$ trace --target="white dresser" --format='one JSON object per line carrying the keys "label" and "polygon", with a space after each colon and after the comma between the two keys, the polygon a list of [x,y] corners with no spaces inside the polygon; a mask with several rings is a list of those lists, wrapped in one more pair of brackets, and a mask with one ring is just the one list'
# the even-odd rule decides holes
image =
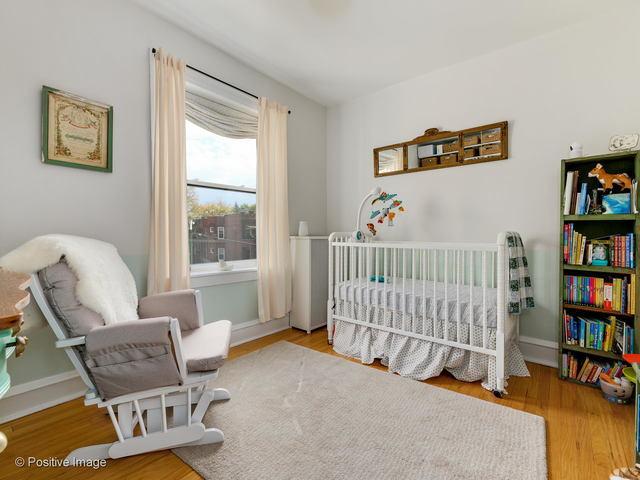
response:
{"label": "white dresser", "polygon": [[290,323],[292,327],[304,330],[309,333],[314,329],[326,325],[326,309],[328,294],[328,236],[291,236],[290,241],[292,268],[292,308],[290,316]]}

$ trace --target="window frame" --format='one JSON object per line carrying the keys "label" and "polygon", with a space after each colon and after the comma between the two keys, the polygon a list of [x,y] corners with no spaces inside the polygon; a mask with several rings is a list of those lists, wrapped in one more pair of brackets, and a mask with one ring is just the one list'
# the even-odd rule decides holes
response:
{"label": "window frame", "polygon": [[[244,281],[257,280],[257,259],[253,259],[230,261],[226,261],[227,264],[233,266],[233,270],[229,271],[224,271],[220,269],[218,262],[195,264],[190,264],[190,273],[192,281],[192,285],[197,287],[210,286],[226,283],[235,283]],[[257,189],[250,187],[232,185],[187,179],[186,183],[187,187],[193,187],[244,193],[251,193],[257,196]],[[220,240],[218,236],[216,231],[216,240]]]}
{"label": "window frame", "polygon": [[217,240],[225,240],[225,227],[223,226],[217,226],[217,233],[216,231]]}

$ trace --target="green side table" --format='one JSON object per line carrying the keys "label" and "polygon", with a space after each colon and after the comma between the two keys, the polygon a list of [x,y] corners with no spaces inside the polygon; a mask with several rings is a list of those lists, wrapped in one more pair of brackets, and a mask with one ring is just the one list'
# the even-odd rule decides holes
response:
{"label": "green side table", "polygon": [[[30,296],[26,289],[30,283],[30,275],[11,272],[0,268],[0,399],[6,394],[11,386],[10,377],[7,371],[7,359],[11,354],[21,355],[28,340],[26,337],[17,336],[23,322],[22,310],[27,306],[30,300]],[[0,431],[0,453],[6,448],[7,442],[6,436]]]}
{"label": "green side table", "polygon": [[13,336],[12,329],[0,330],[0,398],[2,398],[8,391],[11,385],[10,377],[7,371],[7,359],[15,352],[15,337]]}

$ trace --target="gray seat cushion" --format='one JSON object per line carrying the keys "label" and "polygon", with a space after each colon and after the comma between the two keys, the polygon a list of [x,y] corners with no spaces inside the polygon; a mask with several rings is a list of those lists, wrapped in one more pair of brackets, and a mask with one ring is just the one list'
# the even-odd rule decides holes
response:
{"label": "gray seat cushion", "polygon": [[70,337],[82,336],[87,334],[93,328],[105,325],[101,315],[80,304],[75,295],[77,277],[62,257],[60,262],[39,271],[38,276],[48,303],[59,320],[63,323]]}
{"label": "gray seat cushion", "polygon": [[231,323],[227,320],[222,320],[206,324],[196,329],[182,332],[182,342],[183,354],[186,360],[188,372],[201,372],[215,370],[221,367],[228,355],[231,329]]}

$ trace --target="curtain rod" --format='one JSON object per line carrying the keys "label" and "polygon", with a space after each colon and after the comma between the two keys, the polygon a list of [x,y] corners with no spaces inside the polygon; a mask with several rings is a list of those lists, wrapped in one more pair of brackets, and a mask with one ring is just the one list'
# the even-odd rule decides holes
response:
{"label": "curtain rod", "polygon": [[[260,98],[258,96],[243,89],[214,76],[207,73],[197,68],[187,64],[186,67],[203,75],[207,77],[230,87],[238,91],[254,98],[257,100]],[[152,48],[152,53],[155,54],[156,52],[156,48]],[[288,110],[288,114],[291,114],[291,110]]]}

